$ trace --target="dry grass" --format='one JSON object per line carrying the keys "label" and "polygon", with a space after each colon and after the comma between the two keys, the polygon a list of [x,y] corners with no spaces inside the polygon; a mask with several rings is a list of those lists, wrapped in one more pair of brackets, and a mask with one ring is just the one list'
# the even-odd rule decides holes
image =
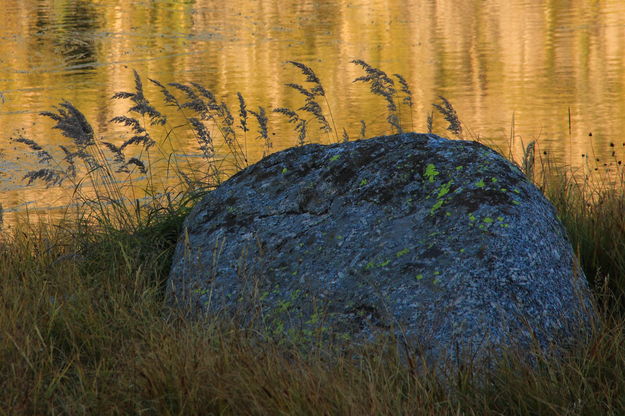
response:
{"label": "dry grass", "polygon": [[[625,414],[625,310],[620,298],[625,292],[625,228],[621,214],[625,205],[625,180],[606,191],[595,190],[554,168],[544,169],[541,184],[566,226],[601,306],[602,324],[590,342],[559,361],[544,359],[533,369],[511,361],[490,375],[476,378],[465,372],[444,386],[436,377],[413,373],[392,350],[381,344],[340,353],[329,351],[305,352],[298,347],[273,344],[228,321],[189,321],[164,303],[163,287],[182,220],[199,194],[192,191],[202,182],[206,191],[220,182],[224,163],[215,159],[215,131],[233,155],[230,161],[237,169],[248,165],[246,145],[253,115],[259,139],[269,146],[265,109],[249,110],[243,96],[238,94],[238,125],[227,106],[200,85],[154,83],[174,110],[183,112],[206,164],[205,177],[195,178],[183,169],[188,161],[169,159],[170,154],[160,154],[180,176],[178,189],[158,189],[152,181],[147,184],[153,198],[139,204],[113,179],[122,174],[130,178],[141,167],[131,159],[155,161],[155,149],[177,132],[167,126],[167,117],[155,109],[146,98],[138,75],[134,92],[115,95],[133,101],[131,114],[113,119],[129,128],[132,136],[117,144],[100,142],[80,112],[67,102],[54,113],[47,113],[71,142],[55,153],[20,135],[14,140],[26,146],[50,173],[33,173],[28,179],[70,183],[91,214],[52,225],[20,222],[2,236],[0,252],[0,414],[15,415],[40,414],[276,415],[283,414],[364,415],[564,415]],[[296,129],[313,121],[321,131],[338,137],[333,118],[324,118],[325,91],[311,68],[294,63],[312,87],[292,86],[304,95],[305,105],[297,110],[277,111],[289,117]],[[386,99],[390,129],[401,130],[395,84],[384,72],[358,61],[367,74],[358,81],[371,83],[372,92]],[[461,124],[451,103],[444,99],[438,110],[450,124],[450,131],[461,133]],[[81,193],[85,173],[99,193],[95,197]],[[406,106],[412,106],[407,82],[396,75]],[[180,100],[168,87],[185,95]],[[152,165],[144,163],[148,176]]]}
{"label": "dry grass", "polygon": [[[512,362],[489,377],[476,380],[462,373],[451,390],[432,377],[416,375],[401,363],[401,359],[382,344],[341,354],[311,354],[293,347],[261,341],[254,333],[222,321],[190,322],[163,304],[161,283],[167,268],[160,259],[168,255],[166,237],[152,240],[161,243],[161,249],[146,249],[144,234],[135,236],[108,234],[88,238],[77,227],[38,226],[31,229],[25,224],[4,241],[0,255],[0,375],[0,412],[6,414],[343,414],[505,415],[622,414],[625,410],[625,341],[623,316],[604,311],[603,327],[589,344],[559,362],[546,360],[533,369]],[[83,248],[89,238],[90,250]]]}

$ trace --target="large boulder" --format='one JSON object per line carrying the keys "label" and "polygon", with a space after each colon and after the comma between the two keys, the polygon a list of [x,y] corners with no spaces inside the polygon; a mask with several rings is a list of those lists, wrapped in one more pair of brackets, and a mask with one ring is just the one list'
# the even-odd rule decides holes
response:
{"label": "large boulder", "polygon": [[594,317],[587,283],[552,205],[515,165],[485,146],[475,142],[445,139],[435,135],[410,133],[330,145],[312,144],[275,153],[233,176],[199,202],[186,220],[174,257],[167,290],[168,299],[193,314],[233,316],[248,324],[261,325],[265,333],[300,342],[309,338],[365,343],[381,335],[392,335],[429,362],[465,362],[497,358],[503,346],[524,352],[535,346],[545,351],[568,346],[590,330]]}

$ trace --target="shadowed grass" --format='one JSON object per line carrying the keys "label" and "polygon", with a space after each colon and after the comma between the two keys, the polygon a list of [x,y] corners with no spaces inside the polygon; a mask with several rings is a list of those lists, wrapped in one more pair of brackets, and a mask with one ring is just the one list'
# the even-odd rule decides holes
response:
{"label": "shadowed grass", "polygon": [[172,242],[165,235],[149,248],[136,243],[145,237],[110,234],[95,240],[93,250],[82,250],[84,237],[73,228],[39,226],[30,230],[24,225],[12,238],[5,241],[0,252],[0,292],[4,301],[0,305],[0,387],[0,412],[7,414],[214,414],[410,414],[439,415],[619,414],[625,410],[625,340],[622,317],[606,314],[603,327],[588,346],[579,349],[560,362],[542,361],[535,370],[513,362],[479,382],[461,374],[452,390],[440,384],[435,377],[419,377],[402,364],[400,358],[382,344],[348,351],[342,355],[306,354],[296,348],[262,341],[253,333],[227,322],[187,321],[163,305],[158,277],[165,268],[161,262]]}
{"label": "shadowed grass", "polygon": [[621,181],[617,186],[604,189],[598,188],[587,181],[552,167],[552,172],[548,173],[544,187],[546,195],[554,205],[562,222],[563,222],[588,278],[592,286],[597,288],[607,284],[610,294],[609,299],[613,307],[617,307],[621,314],[625,314],[625,220],[623,216],[625,209],[625,182]]}

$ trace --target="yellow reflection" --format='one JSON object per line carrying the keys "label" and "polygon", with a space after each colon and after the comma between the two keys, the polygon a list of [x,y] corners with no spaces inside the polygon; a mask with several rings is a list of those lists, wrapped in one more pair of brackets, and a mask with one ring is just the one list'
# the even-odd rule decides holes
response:
{"label": "yellow reflection", "polygon": [[[310,64],[322,81],[341,137],[344,128],[351,138],[359,138],[362,119],[367,122],[367,136],[389,133],[384,100],[369,93],[366,85],[351,83],[363,71],[349,61],[360,58],[390,73],[402,73],[412,86],[415,105],[410,115],[403,109],[404,128],[424,132],[431,104],[442,94],[453,103],[465,125],[465,139],[478,137],[505,150],[512,142],[517,158],[522,144],[538,139],[538,148],[575,167],[583,167],[582,154],[596,154],[598,158],[612,161],[610,142],[616,144],[615,163],[624,153],[622,133],[625,126],[624,83],[625,3],[617,0],[556,2],[520,0],[467,1],[443,0],[329,0],[281,2],[267,0],[135,2],[102,0],[4,1],[0,9],[0,86],[5,102],[0,104],[0,128],[8,137],[16,128],[25,127],[28,136],[47,146],[62,143],[63,139],[39,113],[66,99],[83,111],[99,135],[118,144],[128,137],[108,120],[127,111],[128,102],[109,99],[116,92],[134,89],[133,68],[143,77],[147,95],[162,106],[158,89],[149,83],[148,77],[164,82],[199,82],[231,105],[236,116],[236,92],[244,94],[250,109],[302,106],[302,97],[283,84],[303,81],[302,75],[284,61],[295,60]],[[64,200],[59,190],[21,188],[1,194],[5,209],[27,203],[44,207]],[[275,114],[270,124],[275,151],[296,144],[296,134],[280,115]],[[244,139],[250,162],[259,159],[266,150],[253,129]],[[197,145],[182,133],[174,136],[173,148],[179,153],[197,153]],[[311,129],[309,140],[331,142],[336,137]],[[435,116],[435,131],[446,135],[444,119]],[[8,159],[17,157],[11,144],[0,144]]]}

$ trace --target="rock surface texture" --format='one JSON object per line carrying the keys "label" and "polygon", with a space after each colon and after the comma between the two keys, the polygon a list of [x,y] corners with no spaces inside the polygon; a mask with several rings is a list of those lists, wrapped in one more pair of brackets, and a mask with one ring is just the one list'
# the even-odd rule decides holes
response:
{"label": "rock surface texture", "polygon": [[268,332],[299,340],[321,335],[350,342],[368,342],[380,334],[393,335],[427,361],[465,363],[496,358],[504,345],[526,352],[531,344],[543,349],[571,344],[591,326],[593,315],[587,283],[552,205],[518,168],[491,149],[475,142],[449,140],[430,134],[409,133],[325,146],[313,144],[277,152],[240,172],[205,197],[190,213],[177,247],[167,288],[168,300],[177,305],[190,308],[191,313],[221,313],[262,324]]}

